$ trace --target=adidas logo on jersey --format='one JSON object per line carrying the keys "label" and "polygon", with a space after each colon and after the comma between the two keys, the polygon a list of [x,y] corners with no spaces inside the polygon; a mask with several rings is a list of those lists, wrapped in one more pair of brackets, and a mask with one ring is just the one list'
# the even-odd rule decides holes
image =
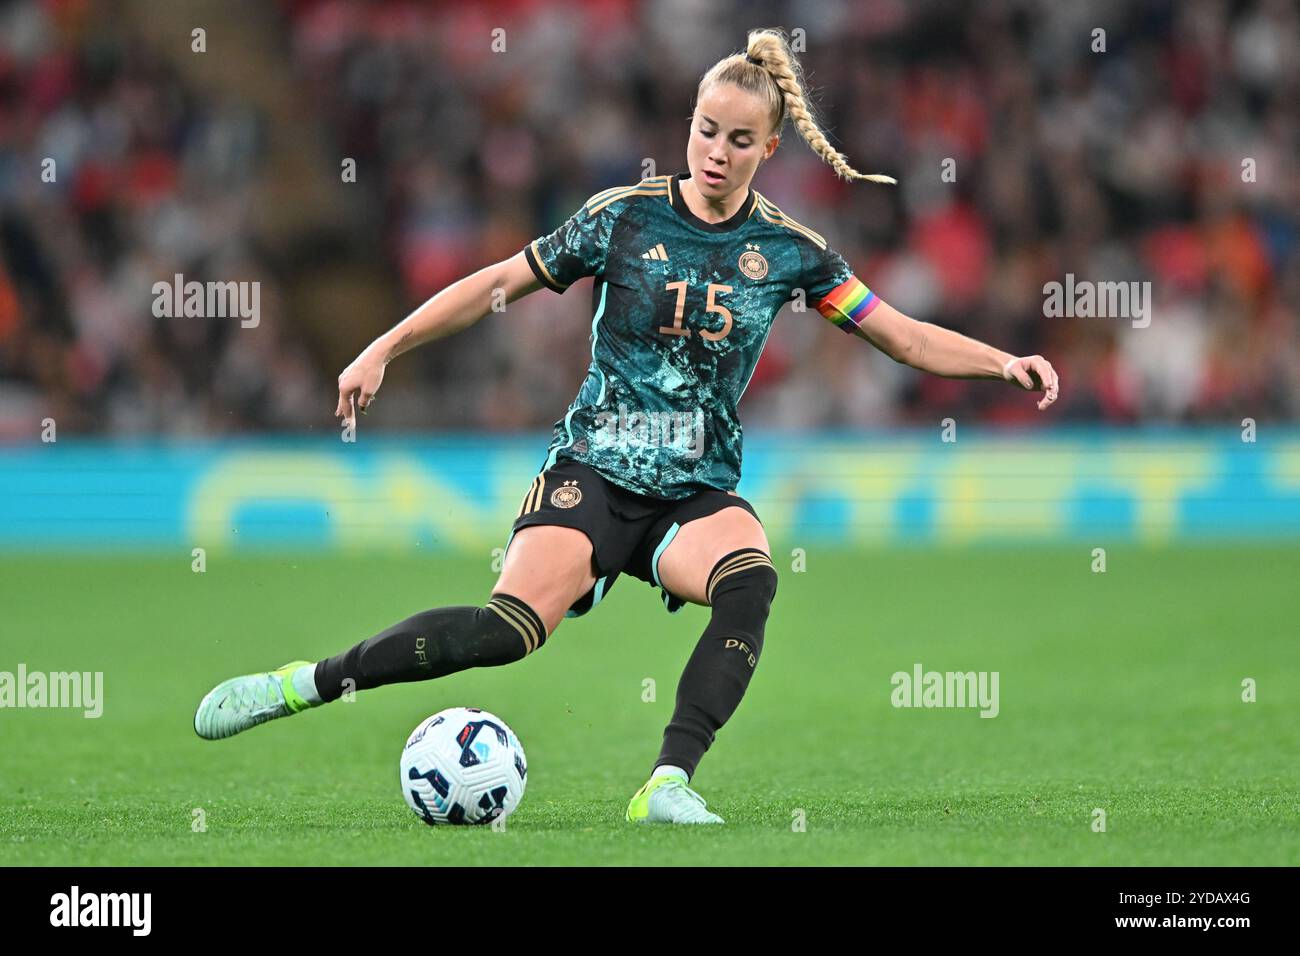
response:
{"label": "adidas logo on jersey", "polygon": [[662,243],[659,243],[648,251],[642,254],[641,258],[656,260],[668,260],[668,255]]}

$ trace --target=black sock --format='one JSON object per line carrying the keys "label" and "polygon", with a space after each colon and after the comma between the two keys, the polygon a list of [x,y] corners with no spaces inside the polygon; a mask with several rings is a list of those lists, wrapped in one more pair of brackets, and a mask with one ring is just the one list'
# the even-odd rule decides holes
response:
{"label": "black sock", "polygon": [[730,718],[745,693],[762,648],[765,624],[777,586],[777,575],[769,558],[759,549],[742,549],[722,557],[710,574],[707,592],[712,609],[711,619],[686,666],[678,685],[674,714],[665,731],[661,752],[655,766],[667,764],[683,768],[690,776],[713,741],[717,730]]}
{"label": "black sock", "polygon": [[500,665],[516,661],[545,643],[547,635],[541,619],[526,603],[510,595],[497,592],[485,607],[447,607],[421,612],[364,641],[345,652],[317,663],[314,674],[316,686],[324,702],[335,700],[347,690],[363,690],[393,683],[417,681],[444,676],[472,667]]}

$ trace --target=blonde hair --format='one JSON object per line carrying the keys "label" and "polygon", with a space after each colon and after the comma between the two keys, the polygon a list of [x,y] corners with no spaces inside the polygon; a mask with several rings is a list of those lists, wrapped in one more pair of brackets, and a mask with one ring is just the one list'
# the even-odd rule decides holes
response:
{"label": "blonde hair", "polygon": [[748,33],[745,53],[726,56],[707,71],[697,88],[697,103],[712,85],[729,83],[766,100],[769,105],[773,132],[780,132],[787,115],[791,118],[798,132],[816,154],[834,169],[836,175],[847,181],[859,179],[892,184],[898,182],[891,176],[880,174],[863,174],[854,169],[843,154],[834,149],[814,118],[811,105],[805,93],[802,68],[790,49],[782,30],[760,29]]}

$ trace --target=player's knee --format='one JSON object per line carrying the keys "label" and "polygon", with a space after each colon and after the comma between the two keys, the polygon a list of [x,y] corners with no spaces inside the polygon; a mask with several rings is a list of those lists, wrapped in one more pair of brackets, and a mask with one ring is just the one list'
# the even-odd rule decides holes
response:
{"label": "player's knee", "polygon": [[765,552],[755,548],[736,550],[720,559],[711,572],[706,587],[706,595],[710,605],[716,608],[720,602],[729,603],[737,600],[760,612],[765,619],[777,590],[777,575],[771,560]]}

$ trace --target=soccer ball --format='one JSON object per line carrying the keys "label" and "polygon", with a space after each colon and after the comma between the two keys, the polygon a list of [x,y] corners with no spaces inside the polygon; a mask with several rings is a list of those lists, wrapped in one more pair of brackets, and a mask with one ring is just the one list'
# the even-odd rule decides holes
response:
{"label": "soccer ball", "polygon": [[515,734],[498,716],[475,708],[449,708],[424,720],[409,736],[400,760],[401,785],[408,805],[429,825],[449,824],[454,825],[486,824],[509,815],[519,804],[525,790],[527,770],[523,748]]}

